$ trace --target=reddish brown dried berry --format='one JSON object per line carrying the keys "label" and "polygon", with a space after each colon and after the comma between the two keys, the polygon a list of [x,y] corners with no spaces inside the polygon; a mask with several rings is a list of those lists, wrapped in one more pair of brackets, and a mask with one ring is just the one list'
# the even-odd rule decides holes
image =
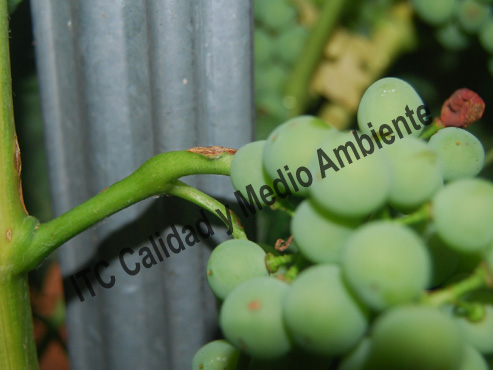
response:
{"label": "reddish brown dried berry", "polygon": [[478,94],[471,90],[466,88],[462,88],[455,91],[445,102],[442,107],[440,120],[445,127],[453,126],[454,127],[460,127],[464,128],[477,121],[482,117],[485,108],[485,104],[481,97]]}

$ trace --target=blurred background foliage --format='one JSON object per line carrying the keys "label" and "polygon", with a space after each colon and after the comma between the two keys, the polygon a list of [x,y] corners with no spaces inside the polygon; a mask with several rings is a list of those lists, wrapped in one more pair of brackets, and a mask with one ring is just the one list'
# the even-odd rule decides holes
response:
{"label": "blurred background foliage", "polygon": [[[275,127],[291,117],[301,114],[317,115],[339,128],[356,128],[355,115],[361,95],[372,82],[383,76],[401,77],[415,87],[434,116],[439,116],[441,105],[456,89],[466,87],[478,93],[487,104],[483,119],[469,128],[482,142],[487,152],[487,164],[481,176],[491,178],[493,174],[490,164],[493,160],[493,134],[490,124],[492,117],[489,103],[493,101],[493,0],[365,0],[254,0],[254,66],[256,117],[256,139],[265,139]],[[26,206],[29,212],[44,222],[52,217],[44,137],[50,133],[43,132],[41,109],[34,53],[35,42],[33,38],[29,1],[10,0],[11,24],[11,53],[15,116],[23,163],[22,179]],[[57,268],[52,257],[31,274],[34,314],[37,321],[38,348],[42,369],[67,368],[68,364],[64,351],[63,310],[63,294]],[[278,237],[288,239],[289,218],[267,210],[258,214],[258,241],[273,245]]]}
{"label": "blurred background foliage", "polygon": [[[491,168],[493,140],[489,102],[493,102],[493,2],[488,0],[413,0],[409,1],[389,0],[348,1],[336,0],[254,0],[255,31],[254,35],[256,124],[256,139],[265,139],[275,127],[291,117],[301,114],[317,115],[336,127],[343,129],[357,128],[356,113],[361,96],[369,85],[381,77],[390,76],[402,78],[414,86],[435,117],[439,117],[442,104],[457,89],[466,87],[478,93],[487,104],[483,118],[469,128],[482,142],[487,152],[487,163],[481,175],[492,179],[493,173]],[[289,217],[273,217],[270,212],[262,212],[259,216],[259,240],[273,245],[278,237],[289,238]]]}

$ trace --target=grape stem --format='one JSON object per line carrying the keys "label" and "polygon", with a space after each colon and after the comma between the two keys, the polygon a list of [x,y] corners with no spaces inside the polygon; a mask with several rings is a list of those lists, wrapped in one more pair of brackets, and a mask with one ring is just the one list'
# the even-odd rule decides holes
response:
{"label": "grape stem", "polygon": [[28,216],[23,199],[21,181],[21,155],[15,130],[12,93],[12,82],[10,61],[8,0],[0,0],[0,7],[0,369],[30,369],[34,370],[39,368],[35,343],[27,273],[17,273],[12,255],[25,243],[35,222],[33,217]]}
{"label": "grape stem", "polygon": [[484,287],[493,288],[493,278],[491,275],[485,262],[482,262],[476,269],[471,276],[461,281],[439,290],[434,291],[429,293],[423,297],[423,303],[432,305],[437,307],[448,303],[455,303],[465,294]]}
{"label": "grape stem", "polygon": [[473,322],[477,322],[481,321],[484,317],[486,313],[486,311],[483,304],[479,303],[473,303],[461,301],[455,303],[458,309],[458,314],[461,316],[466,317],[469,321]]}
{"label": "grape stem", "polygon": [[296,278],[300,271],[304,269],[309,263],[304,257],[299,254],[298,253],[296,260],[296,261],[288,270],[284,275],[284,279],[286,282],[290,282],[294,280]]}
{"label": "grape stem", "polygon": [[280,199],[276,199],[275,203],[270,206],[271,209],[274,210],[278,210],[283,212],[292,217],[294,216],[294,209],[292,206],[292,205],[285,201]]}
{"label": "grape stem", "polygon": [[[227,227],[232,227],[232,236],[236,239],[244,239],[248,240],[240,220],[236,214],[223,204],[214,198],[191,186],[186,184],[177,179],[167,193],[181,198],[197,205],[208,211],[216,216],[219,216],[218,210],[219,211],[228,218],[219,217]],[[231,220],[232,224],[228,225],[227,219]],[[230,218],[227,215],[229,212]]]}
{"label": "grape stem", "polygon": [[289,254],[277,256],[271,253],[267,253],[265,257],[265,263],[267,270],[271,273],[276,273],[279,269],[282,266],[293,263],[296,259],[296,256],[293,254]]}
{"label": "grape stem", "polygon": [[[41,223],[34,217],[28,215],[23,206],[20,184],[20,162],[16,159],[17,151],[15,143],[11,142],[9,146],[12,158],[8,159],[3,155],[9,151],[0,146],[0,173],[5,170],[8,174],[7,178],[0,176],[0,231],[5,232],[4,237],[0,237],[0,369],[39,369],[37,359],[29,297],[28,271],[34,269],[45,257],[71,238],[107,217],[129,206],[149,197],[167,194],[172,194],[190,200],[209,211],[214,212],[232,227],[236,238],[247,238],[236,216],[215,199],[179,181],[181,177],[198,174],[228,175],[235,150],[221,147],[198,147],[185,150],[159,154],[150,159],[130,175],[105,189],[90,199],[49,222]],[[14,129],[11,121],[6,123],[1,110],[9,108],[2,105],[3,84],[2,73],[2,63],[5,57],[2,42],[8,42],[8,30],[6,20],[6,3],[0,0],[0,128],[10,141],[15,140],[15,134],[8,131]]]}
{"label": "grape stem", "polygon": [[430,138],[441,129],[445,128],[445,127],[439,118],[435,118],[433,122],[426,130],[421,133],[420,137],[421,139],[426,140]]}
{"label": "grape stem", "polygon": [[410,225],[417,224],[423,222],[425,222],[431,219],[431,205],[428,203],[424,203],[419,209],[412,213],[403,217],[398,218],[394,219],[394,222],[404,225]]}
{"label": "grape stem", "polygon": [[[197,174],[208,174],[229,175],[234,150],[220,147],[199,147],[181,151],[169,152],[158,154],[147,161],[133,173],[102,191],[90,199],[56,218],[48,222],[34,224],[28,238],[24,241],[25,245],[19,247],[12,253],[11,261],[18,272],[25,272],[35,268],[44,258],[65,242],[103,219],[135,203],[152,196],[167,194],[176,184],[176,180],[180,177]],[[178,194],[194,199],[195,203],[201,205],[196,194],[192,196],[191,194],[185,195],[185,191],[183,187],[173,190]],[[209,197],[206,208],[212,205]]]}
{"label": "grape stem", "polygon": [[307,91],[314,71],[323,53],[325,44],[330,34],[335,27],[346,2],[343,0],[324,1],[324,5],[319,15],[318,19],[309,36],[302,53],[303,57],[299,58],[287,83],[285,90],[285,97],[289,102],[290,116],[296,116],[302,114],[305,110],[309,98]]}

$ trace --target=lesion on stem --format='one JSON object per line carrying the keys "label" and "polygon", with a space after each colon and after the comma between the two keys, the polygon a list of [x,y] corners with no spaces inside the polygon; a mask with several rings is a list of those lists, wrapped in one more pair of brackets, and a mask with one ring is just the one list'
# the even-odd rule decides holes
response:
{"label": "lesion on stem", "polygon": [[215,158],[223,154],[223,153],[227,153],[233,155],[235,154],[237,150],[235,149],[219,146],[210,146],[202,147],[198,146],[200,147],[195,147],[187,149],[188,153],[189,152],[200,154],[211,158]]}

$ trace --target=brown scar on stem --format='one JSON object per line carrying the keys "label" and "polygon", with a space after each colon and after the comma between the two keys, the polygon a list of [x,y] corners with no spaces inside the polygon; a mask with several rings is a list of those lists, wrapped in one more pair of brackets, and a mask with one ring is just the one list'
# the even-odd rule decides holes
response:
{"label": "brown scar on stem", "polygon": [[9,241],[13,240],[12,239],[12,229],[9,227],[7,230],[6,235],[6,239]]}
{"label": "brown scar on stem", "polygon": [[22,183],[21,178],[22,163],[21,158],[21,153],[16,133],[14,133],[15,135],[14,141],[15,145],[15,163],[17,175],[18,183],[18,188],[19,198],[22,206],[27,215],[28,214],[29,214],[25,206],[23,195]]}
{"label": "brown scar on stem", "polygon": [[208,157],[212,157],[212,158],[220,156],[221,154],[226,153],[234,155],[235,154],[237,150],[236,149],[228,148],[220,146],[208,146],[204,147],[195,147],[187,149],[188,153],[189,152],[200,154]]}

